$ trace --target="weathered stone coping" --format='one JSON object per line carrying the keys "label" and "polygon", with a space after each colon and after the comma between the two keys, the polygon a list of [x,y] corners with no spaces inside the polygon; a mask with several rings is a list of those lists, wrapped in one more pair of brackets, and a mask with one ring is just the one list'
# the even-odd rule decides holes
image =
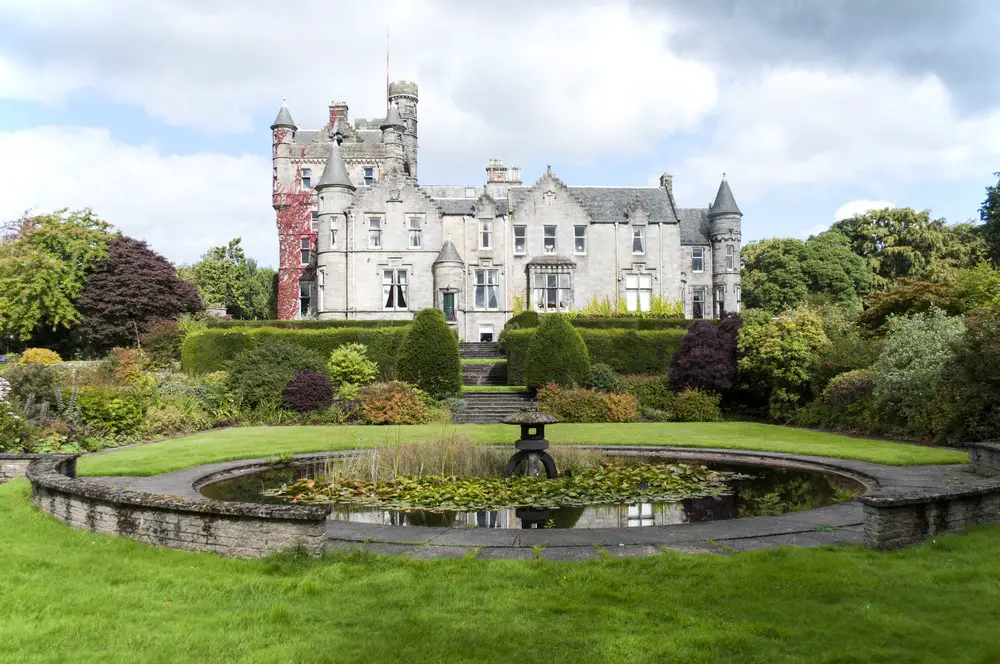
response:
{"label": "weathered stone coping", "polygon": [[989,475],[1000,475],[1000,442],[983,442],[969,445],[970,464],[972,465],[976,472]]}
{"label": "weathered stone coping", "polygon": [[325,524],[330,508],[324,505],[275,505],[218,501],[138,491],[93,479],[76,478],[76,456],[53,456],[33,460],[27,471],[36,506],[71,525],[96,532],[129,537],[157,545],[196,551],[211,551],[222,555],[240,557],[261,557],[275,552],[301,547],[316,555],[322,551],[325,538]]}
{"label": "weathered stone coping", "polygon": [[48,455],[32,454],[28,453],[24,454],[14,454],[0,453],[0,484],[13,479],[24,477],[31,462],[37,459],[47,458]]}

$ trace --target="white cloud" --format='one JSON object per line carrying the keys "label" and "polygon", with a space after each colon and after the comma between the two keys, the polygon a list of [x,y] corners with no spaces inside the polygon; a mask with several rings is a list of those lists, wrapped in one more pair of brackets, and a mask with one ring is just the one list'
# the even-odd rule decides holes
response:
{"label": "white cloud", "polygon": [[176,262],[191,262],[208,248],[240,235],[248,252],[264,264],[276,264],[277,253],[274,215],[268,200],[271,172],[270,162],[257,156],[237,157],[214,153],[183,155],[164,153],[154,145],[132,146],[113,140],[105,129],[65,127],[41,127],[16,132],[0,133],[0,154],[18,155],[18,159],[0,159],[0,180],[3,184],[0,199],[0,219],[11,219],[30,208],[37,212],[47,212],[64,207],[75,208],[92,207],[98,215],[131,236],[148,241],[154,249]]}
{"label": "white cloud", "polygon": [[546,155],[585,163],[603,153],[635,153],[650,150],[656,138],[674,131],[691,129],[716,106],[716,77],[709,67],[674,55],[668,48],[668,37],[682,27],[663,14],[633,8],[624,0],[582,5],[572,2],[486,4],[436,0],[415,3],[398,0],[376,4],[338,3],[335,12],[326,0],[303,0],[290,9],[276,3],[247,0],[222,0],[208,4],[174,0],[143,4],[127,0],[61,1],[41,10],[38,3],[23,3],[0,9],[0,18],[22,37],[0,47],[0,97],[59,104],[72,91],[94,90],[112,100],[137,105],[168,123],[206,128],[219,133],[261,131],[260,115],[275,113],[280,97],[286,97],[295,119],[305,127],[322,126],[330,99],[347,100],[355,117],[384,113],[385,26],[392,34],[392,78],[414,79],[421,86],[420,123],[423,161],[435,163],[435,172],[462,174],[481,169],[489,156],[504,156],[510,164]]}
{"label": "white cloud", "polygon": [[755,196],[765,191],[802,185],[847,183],[885,186],[900,182],[943,181],[977,177],[994,169],[1000,154],[1000,112],[965,117],[957,111],[947,90],[937,78],[905,79],[891,74],[859,74],[797,69],[767,71],[758,78],[734,84],[720,99],[717,131],[707,148],[686,160],[683,169],[694,177],[680,184],[703,188],[725,170],[739,195]]}
{"label": "white cloud", "polygon": [[861,199],[848,202],[840,206],[834,214],[833,220],[834,222],[861,214],[863,214],[871,210],[880,210],[888,208],[895,208],[894,204],[888,201],[877,201]]}

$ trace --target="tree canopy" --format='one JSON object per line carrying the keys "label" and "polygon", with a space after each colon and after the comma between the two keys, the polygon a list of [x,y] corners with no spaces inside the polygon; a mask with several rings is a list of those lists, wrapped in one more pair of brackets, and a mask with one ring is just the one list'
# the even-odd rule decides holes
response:
{"label": "tree canopy", "polygon": [[273,318],[275,289],[274,282],[275,270],[259,267],[254,259],[246,257],[240,238],[236,237],[226,245],[211,248],[201,256],[201,260],[191,266],[180,268],[181,276],[193,282],[206,306],[224,306],[229,315],[240,320],[257,320]]}
{"label": "tree canopy", "polygon": [[[995,267],[1000,268],[1000,179],[997,185],[988,186],[986,190],[987,195],[980,208],[980,218],[983,223],[981,230],[991,261]],[[993,174],[1000,178],[1000,172]]]}

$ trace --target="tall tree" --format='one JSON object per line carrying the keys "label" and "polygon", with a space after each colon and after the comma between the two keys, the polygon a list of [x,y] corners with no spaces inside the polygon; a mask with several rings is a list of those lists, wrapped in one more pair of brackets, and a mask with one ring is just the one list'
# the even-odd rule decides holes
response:
{"label": "tall tree", "polygon": [[[1000,179],[997,185],[986,187],[987,196],[980,209],[980,218],[983,223],[981,229],[982,235],[988,247],[989,255],[995,267],[1000,268]],[[1000,171],[993,174],[1000,178]]]}
{"label": "tall tree", "polygon": [[203,254],[200,261],[181,270],[182,276],[194,282],[205,304],[224,306],[228,314],[237,319],[248,320],[257,320],[271,317],[274,285],[274,271],[269,268],[260,268],[254,259],[247,257],[241,244],[241,238],[237,237],[225,245],[212,248]]}
{"label": "tall tree", "polygon": [[88,274],[97,262],[106,256],[108,244],[113,238],[113,227],[100,219],[89,209],[70,212],[64,209],[47,215],[26,216],[2,226],[0,240],[0,332],[26,340],[40,332],[68,328],[81,319],[75,301],[83,292]]}
{"label": "tall tree", "polygon": [[906,277],[927,280],[938,280],[944,277],[950,269],[975,266],[984,256],[987,246],[970,224],[947,225],[943,219],[931,219],[928,211],[917,212],[910,208],[893,209],[873,210],[835,223],[832,228],[847,237],[854,252],[866,259],[875,277],[877,288],[884,289],[897,279]]}
{"label": "tall tree", "polygon": [[152,322],[161,319],[173,319],[183,313],[200,311],[203,307],[194,285],[178,277],[174,266],[166,259],[149,248],[146,243],[127,236],[119,236],[109,244],[107,257],[95,266],[77,303],[83,320],[78,328],[93,352],[104,352],[115,346],[129,346],[135,343],[139,335],[146,331]]}

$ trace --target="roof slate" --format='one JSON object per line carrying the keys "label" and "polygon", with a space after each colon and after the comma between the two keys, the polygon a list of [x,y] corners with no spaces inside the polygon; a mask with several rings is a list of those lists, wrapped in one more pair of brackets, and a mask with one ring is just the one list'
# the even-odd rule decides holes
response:
{"label": "roof slate", "polygon": [[339,143],[335,139],[331,145],[330,154],[325,165],[321,178],[315,187],[318,190],[331,186],[338,186],[347,187],[353,190],[355,188],[349,177],[340,147]]}
{"label": "roof slate", "polygon": [[283,101],[275,120],[271,125],[271,129],[282,126],[294,128],[297,128],[284,101]]}
{"label": "roof slate", "polygon": [[[434,200],[445,215],[463,215],[474,216],[476,199],[468,198],[439,198],[435,197]],[[508,203],[505,199],[497,202],[497,216],[504,216],[508,214]]]}
{"label": "roof slate", "polygon": [[718,190],[716,198],[709,211],[711,214],[733,214],[742,215],[736,203],[730,187],[727,180],[723,179]]}
{"label": "roof slate", "polygon": [[450,262],[464,263],[455,246],[449,239],[443,243],[441,250],[433,263]]}

